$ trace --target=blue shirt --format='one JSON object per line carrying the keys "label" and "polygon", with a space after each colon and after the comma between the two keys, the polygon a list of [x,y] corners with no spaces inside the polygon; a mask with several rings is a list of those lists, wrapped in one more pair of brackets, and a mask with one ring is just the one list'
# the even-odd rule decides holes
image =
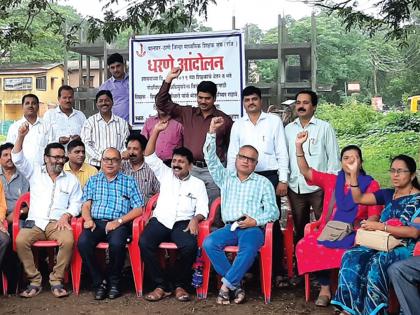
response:
{"label": "blue shirt", "polygon": [[85,187],[84,187],[82,200],[85,202],[92,199],[91,213],[92,219],[97,219],[114,220],[126,214],[134,208],[140,207],[144,205],[143,197],[141,195],[136,181],[131,177],[119,172],[115,178],[110,181],[109,182],[103,172],[97,173],[97,175],[90,177]]}
{"label": "blue shirt", "polygon": [[274,188],[270,181],[266,178],[255,173],[251,173],[249,177],[243,181],[239,179],[235,170],[229,170],[224,168],[216,154],[216,147],[215,134],[208,134],[203,149],[204,156],[210,173],[215,183],[221,190],[221,201],[222,199],[221,210],[222,220],[225,222],[235,221],[245,214],[256,220],[258,226],[262,226],[279,218],[279,210],[277,206]]}
{"label": "blue shirt", "polygon": [[128,122],[129,118],[129,78],[127,74],[125,76],[122,80],[116,80],[113,76],[107,80],[99,87],[98,91],[103,90],[110,90],[113,97],[112,113],[122,118]]}

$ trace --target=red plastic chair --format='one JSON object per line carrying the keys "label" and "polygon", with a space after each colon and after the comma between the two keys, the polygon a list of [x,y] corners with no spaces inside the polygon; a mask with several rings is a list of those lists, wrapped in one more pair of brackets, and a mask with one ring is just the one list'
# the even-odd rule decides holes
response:
{"label": "red plastic chair", "polygon": [[[16,251],[16,239],[20,229],[19,221],[21,215],[20,211],[24,203],[30,208],[30,193],[28,192],[21,195],[17,201],[15,207],[13,214],[13,250]],[[59,242],[52,240],[46,240],[44,241],[37,241],[32,244],[32,249],[43,248],[48,248],[53,249],[49,253],[49,268],[52,269],[54,265],[54,249],[59,246]],[[74,239],[75,237],[76,218],[72,218],[71,223]],[[70,264],[71,273],[73,276],[74,260],[74,255]],[[38,260],[37,251],[34,251],[35,264]],[[67,273],[65,277],[65,283],[68,279]],[[75,244],[74,242],[76,249],[76,241]]]}
{"label": "red plastic chair", "polygon": [[[272,249],[273,243],[272,241],[273,223],[267,223],[265,230],[265,242],[260,249],[260,268],[261,276],[260,274],[261,285],[265,300],[266,304],[270,303],[271,299],[272,279]],[[201,298],[206,298],[208,290],[210,269],[208,269],[204,272],[203,270],[203,280],[202,293]],[[224,249],[225,252],[233,253],[237,253],[239,250],[239,246],[226,246]],[[214,201],[218,201],[216,208],[221,204],[220,197]]]}
{"label": "red plastic chair", "polygon": [[[220,198],[215,199],[210,208],[209,214],[207,219],[200,222],[199,227],[199,231],[197,241],[198,247],[202,247],[203,242],[205,238],[210,234],[210,228],[214,221],[215,216],[217,208],[220,206]],[[207,293],[207,289],[204,291],[203,289],[206,277],[208,278],[210,270],[210,262],[205,252],[202,250],[203,268],[203,286],[196,289],[197,294],[197,298],[201,299],[206,298]],[[154,196],[150,198],[147,204],[143,219],[140,225],[140,238],[143,231],[147,222],[151,216],[153,210],[158,200],[159,194],[155,194]],[[162,242],[159,246],[160,249],[167,250],[176,250],[177,248],[176,244],[171,242]],[[144,265],[141,259],[141,254],[140,252],[141,272],[141,279],[140,283],[142,288],[143,283],[144,271]]]}
{"label": "red plastic chair", "polygon": [[[2,281],[3,295],[5,295],[6,296],[8,292],[8,284],[6,276],[3,271],[2,273]],[[2,221],[4,222],[3,223],[6,230],[8,230],[8,224],[6,219]]]}
{"label": "red plastic chair", "polygon": [[[130,262],[132,270],[136,293],[138,297],[142,295],[142,283],[140,257],[140,252],[138,244],[139,240],[140,226],[141,221],[142,223],[142,215],[133,220],[132,227],[132,239],[130,243],[126,246],[128,250]],[[83,231],[83,218],[79,218],[76,225],[75,230],[75,249],[73,254],[74,262],[74,272],[72,272],[73,277],[73,290],[76,295],[78,295],[80,291],[81,276],[82,264],[82,259],[78,250],[77,244],[80,236]],[[100,242],[96,247],[97,249],[106,250],[110,245],[106,242]]]}

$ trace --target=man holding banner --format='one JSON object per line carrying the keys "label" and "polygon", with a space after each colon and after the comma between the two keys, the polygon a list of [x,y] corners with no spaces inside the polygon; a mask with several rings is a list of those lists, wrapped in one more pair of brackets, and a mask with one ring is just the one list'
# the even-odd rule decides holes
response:
{"label": "man holding banner", "polygon": [[[181,74],[182,69],[174,66],[168,74],[156,96],[156,105],[158,109],[170,115],[176,120],[183,124],[184,128],[184,146],[192,151],[194,160],[191,175],[198,177],[205,183],[210,203],[219,195],[219,189],[215,184],[208,170],[206,162],[204,160],[203,147],[210,124],[213,117],[222,117],[224,120],[224,124],[217,133],[216,138],[216,146],[217,154],[222,163],[226,165],[226,153],[228,148],[230,136],[230,131],[233,123],[232,118],[216,108],[215,103],[217,91],[217,87],[215,83],[211,81],[203,81],[198,84],[197,89],[197,103],[198,107],[186,106],[182,106],[173,102],[169,93],[172,81]],[[216,225],[218,220],[220,218],[216,218]]]}

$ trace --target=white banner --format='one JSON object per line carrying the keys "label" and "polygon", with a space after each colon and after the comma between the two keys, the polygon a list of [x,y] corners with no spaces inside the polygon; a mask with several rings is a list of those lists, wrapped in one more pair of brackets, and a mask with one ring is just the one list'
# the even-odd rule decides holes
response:
{"label": "white banner", "polygon": [[216,98],[216,106],[234,119],[242,117],[241,92],[245,81],[244,72],[244,54],[243,33],[239,31],[223,32],[187,33],[141,36],[130,39],[130,122],[134,128],[139,129],[147,118],[156,114],[154,107],[156,96],[166,76],[172,67],[181,67],[183,71],[180,76],[172,82],[170,93],[174,102],[179,104],[196,106],[197,85],[203,80],[212,81],[217,84],[218,90]]}

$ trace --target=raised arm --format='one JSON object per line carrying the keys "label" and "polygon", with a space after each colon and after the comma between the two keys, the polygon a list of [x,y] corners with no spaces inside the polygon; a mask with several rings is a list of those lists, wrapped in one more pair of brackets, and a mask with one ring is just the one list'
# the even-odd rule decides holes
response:
{"label": "raised arm", "polygon": [[169,91],[172,82],[176,77],[177,79],[182,72],[182,68],[176,67],[171,69],[163,83],[156,97],[156,105],[157,109],[161,110],[167,114],[171,115],[174,118],[178,118],[182,115],[182,110],[181,106],[173,102],[170,96]]}
{"label": "raised arm", "polygon": [[357,176],[357,172],[360,168],[360,160],[356,159],[350,159],[342,162],[346,165],[349,170],[350,174],[350,184],[352,195],[354,202],[358,204],[371,205],[376,205],[377,203],[374,193],[362,193],[360,189]]}
{"label": "raised arm", "polygon": [[18,128],[18,135],[12,151],[12,160],[16,167],[27,179],[29,181],[33,173],[33,169],[32,165],[25,157],[22,152],[23,142],[25,138],[29,131],[29,122],[25,122]]}
{"label": "raised arm", "polygon": [[298,133],[295,141],[296,149],[296,154],[297,164],[301,174],[302,174],[307,181],[312,181],[312,170],[309,166],[306,160],[303,148],[303,143],[305,143],[308,137],[308,133],[307,131],[303,131]]}
{"label": "raised arm", "polygon": [[159,121],[154,127],[150,135],[144,154],[146,156],[152,155],[155,151],[157,139],[161,131],[162,131],[166,129],[169,123],[168,121]]}

